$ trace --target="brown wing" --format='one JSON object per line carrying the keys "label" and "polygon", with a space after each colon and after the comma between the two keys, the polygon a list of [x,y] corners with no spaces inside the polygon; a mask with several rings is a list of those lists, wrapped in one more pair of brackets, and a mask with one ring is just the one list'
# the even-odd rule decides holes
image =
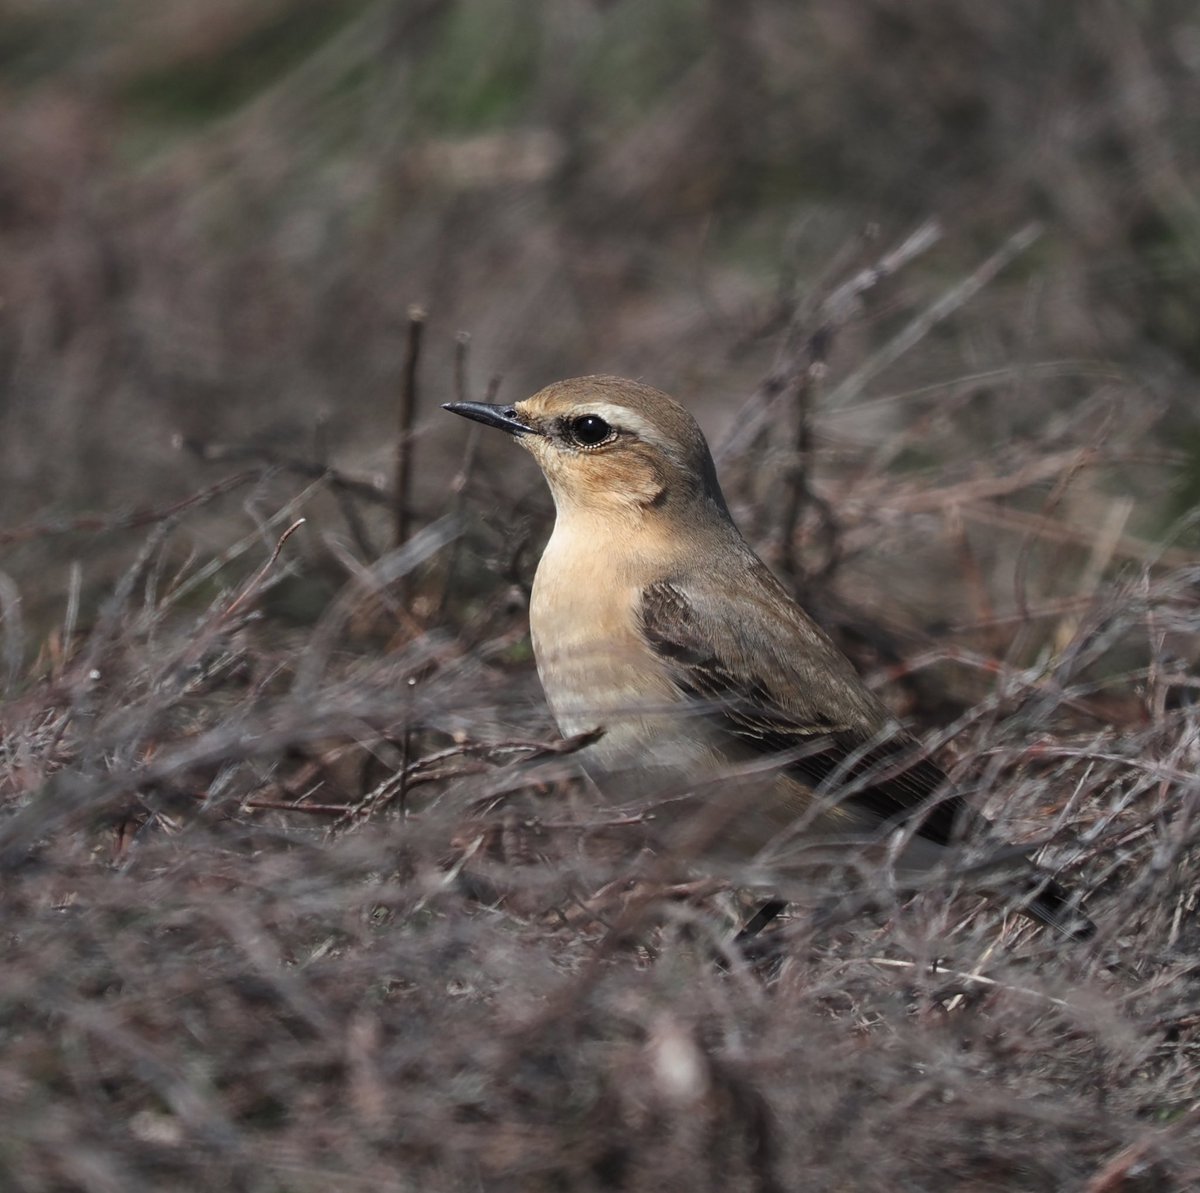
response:
{"label": "brown wing", "polygon": [[860,807],[883,822],[897,824],[918,816],[917,834],[939,844],[950,844],[956,829],[975,816],[960,796],[944,792],[945,776],[866,688],[843,655],[755,560],[749,584],[739,583],[738,603],[731,602],[717,578],[688,584],[660,582],[643,589],[640,610],[642,632],[648,644],[669,666],[673,682],[680,692],[701,703],[725,734],[763,754],[786,757],[786,770],[814,790],[843,792],[847,805]]}
{"label": "brown wing", "polygon": [[[764,754],[787,757],[786,769],[815,790],[844,790],[847,801],[892,824],[918,817],[917,834],[941,845],[950,844],[957,829],[989,825],[958,795],[944,791],[945,775],[893,721],[826,635],[806,616],[759,561],[751,556],[737,579],[738,599],[736,609],[727,594],[726,578],[712,574],[688,583],[657,583],[642,590],[641,628],[647,642],[669,666],[678,691],[703,702],[724,733]],[[1023,910],[1071,937],[1084,940],[1096,930],[1073,896],[1046,873],[1031,867],[1024,884]]]}

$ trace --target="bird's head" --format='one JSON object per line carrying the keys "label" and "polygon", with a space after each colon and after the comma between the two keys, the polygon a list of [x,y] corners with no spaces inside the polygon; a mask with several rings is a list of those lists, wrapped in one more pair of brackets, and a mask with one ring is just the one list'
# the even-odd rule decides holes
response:
{"label": "bird's head", "polygon": [[508,432],[533,454],[545,474],[560,513],[579,512],[613,516],[650,516],[693,509],[698,502],[728,515],[707,443],[694,418],[683,407],[662,392],[636,382],[608,376],[592,376],[557,382],[512,406],[465,402],[446,404],[443,408]]}

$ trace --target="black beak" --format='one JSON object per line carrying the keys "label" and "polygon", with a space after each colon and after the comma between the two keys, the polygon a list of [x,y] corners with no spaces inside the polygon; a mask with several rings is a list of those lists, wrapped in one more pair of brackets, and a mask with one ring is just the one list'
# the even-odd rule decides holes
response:
{"label": "black beak", "polygon": [[514,407],[501,405],[475,402],[454,402],[443,404],[442,408],[448,411],[515,435],[539,433],[536,430],[520,420]]}

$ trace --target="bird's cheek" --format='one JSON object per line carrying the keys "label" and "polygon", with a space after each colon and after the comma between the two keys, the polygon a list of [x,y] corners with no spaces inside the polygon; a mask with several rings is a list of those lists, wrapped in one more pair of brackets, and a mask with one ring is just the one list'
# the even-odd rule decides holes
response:
{"label": "bird's cheek", "polygon": [[658,507],[666,495],[667,483],[665,475],[654,459],[641,456],[634,456],[623,463],[620,473],[620,482],[614,488],[622,503],[640,511]]}
{"label": "bird's cheek", "polygon": [[535,435],[518,437],[518,441],[536,460],[552,490],[556,491],[563,485],[563,462],[559,451],[543,437]]}
{"label": "bird's cheek", "polygon": [[545,443],[529,440],[521,440],[523,444],[535,458],[541,469],[549,487],[556,506],[560,511],[580,504],[577,480],[556,450],[546,447]]}

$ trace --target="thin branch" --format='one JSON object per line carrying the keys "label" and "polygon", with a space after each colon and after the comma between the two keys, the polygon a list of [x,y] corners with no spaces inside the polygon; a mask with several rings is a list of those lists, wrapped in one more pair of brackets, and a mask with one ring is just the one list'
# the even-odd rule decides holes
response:
{"label": "thin branch", "polygon": [[306,522],[306,518],[301,517],[288,526],[278,540],[269,558],[249,580],[224,609],[221,615],[221,621],[228,621],[258,594],[264,581],[276,563],[284,545],[291,536]]}
{"label": "thin branch", "polygon": [[889,968],[923,969],[931,976],[945,975],[973,985],[980,985],[1008,991],[1037,999],[1059,1007],[1070,1009],[1071,1004],[1064,1000],[1031,988],[1003,982],[979,974],[947,969],[940,966],[930,967],[901,959],[879,958],[859,958],[857,963]]}
{"label": "thin branch", "polygon": [[961,308],[991,281],[1010,263],[1039,239],[1042,233],[1041,225],[1032,221],[1009,237],[997,252],[986,260],[969,276],[943,294],[925,310],[916,316],[877,352],[827,394],[824,405],[826,410],[833,410],[853,400],[871,379],[885,370],[918,343],[939,323]]}
{"label": "thin branch", "polygon": [[406,347],[399,399],[393,497],[394,533],[394,546],[401,547],[409,540],[411,522],[410,500],[412,487],[412,433],[417,411],[417,378],[422,336],[426,313],[419,305],[409,307]]}
{"label": "thin branch", "polygon": [[164,521],[182,512],[205,504],[233,490],[260,479],[262,475],[261,470],[247,470],[224,479],[187,497],[162,506],[139,508],[129,512],[104,515],[90,515],[69,519],[54,520],[0,532],[0,545],[6,545],[74,532],[102,532],[143,527]]}
{"label": "thin branch", "polygon": [[[450,484],[451,498],[450,515],[457,518],[462,515],[468,489],[476,466],[482,427],[473,421],[468,428],[461,464]],[[443,583],[438,601],[438,619],[444,619],[456,581],[461,551],[462,539],[457,539],[450,547],[447,553]],[[470,401],[470,391],[467,372],[469,337],[468,333],[460,333],[456,340],[455,369],[455,388],[457,401]],[[488,384],[485,401],[494,403],[501,381],[500,375],[493,375]]]}
{"label": "thin branch", "polygon": [[[306,480],[325,481],[336,492],[348,494],[377,505],[392,505],[392,495],[378,484],[350,476],[322,463],[281,454],[263,446],[213,443],[189,438],[180,440],[180,446],[205,462],[221,462],[247,460],[256,461],[270,469],[298,476]],[[259,472],[244,474],[251,479],[257,479],[263,474]]]}
{"label": "thin branch", "polygon": [[[806,366],[811,354],[806,354],[812,339],[804,340],[801,326],[806,317],[798,311],[793,316],[775,365],[745,405],[741,414],[734,422],[734,430],[718,447],[713,456],[719,461],[741,453],[755,440],[774,411],[776,402],[787,392],[792,378]],[[863,294],[935,244],[941,237],[941,227],[933,220],[923,224],[870,267],[861,270],[840,287],[833,290],[819,306],[813,336],[824,335],[827,341],[849,320]]]}
{"label": "thin branch", "polygon": [[470,340],[470,334],[465,331],[459,331],[455,337],[454,371],[455,389],[455,396],[457,401],[462,402],[469,400],[469,388],[467,378],[467,368]]}
{"label": "thin branch", "polygon": [[825,577],[832,573],[838,560],[838,524],[831,505],[812,488],[810,474],[812,458],[812,416],[826,368],[826,356],[832,336],[826,327],[821,327],[809,337],[807,349],[809,362],[792,387],[795,411],[794,439],[788,490],[778,532],[778,568],[795,587],[800,582],[803,570],[796,552],[797,531],[806,506],[816,508],[826,547],[826,557],[820,572]]}

